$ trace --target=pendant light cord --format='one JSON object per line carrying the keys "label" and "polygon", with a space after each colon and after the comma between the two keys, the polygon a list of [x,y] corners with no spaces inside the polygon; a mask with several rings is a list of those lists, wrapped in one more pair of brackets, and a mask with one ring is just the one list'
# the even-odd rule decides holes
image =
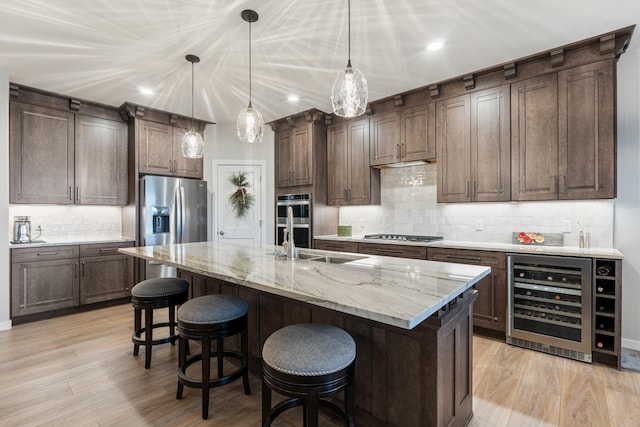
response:
{"label": "pendant light cord", "polygon": [[249,22],[249,94],[250,96],[249,107],[252,107],[252,101],[251,103],[252,97],[252,61],[251,56],[252,58],[251,27],[251,22]]}
{"label": "pendant light cord", "polygon": [[350,23],[350,0],[348,0],[348,64],[349,68],[351,66],[350,57],[351,39],[350,32],[351,28]]}
{"label": "pendant light cord", "polygon": [[192,66],[192,79],[191,102],[191,126],[192,130],[195,130],[194,123],[194,62],[191,62]]}

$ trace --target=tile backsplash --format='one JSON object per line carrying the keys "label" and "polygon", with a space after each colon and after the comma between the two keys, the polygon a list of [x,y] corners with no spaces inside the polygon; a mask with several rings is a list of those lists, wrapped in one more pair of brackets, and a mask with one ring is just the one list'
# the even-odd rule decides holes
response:
{"label": "tile backsplash", "polygon": [[[72,206],[50,205],[23,205],[9,204],[10,233],[12,233],[14,216],[31,216],[32,239],[40,239],[53,242],[119,239],[121,235],[121,208],[110,206]],[[37,225],[42,226],[42,234],[38,237]],[[14,237],[10,234],[9,241]]]}
{"label": "tile backsplash", "polygon": [[613,248],[614,200],[471,203],[437,204],[436,163],[417,166],[383,169],[381,173],[381,206],[356,206],[340,208],[340,225],[352,225],[354,234],[394,233],[411,234],[440,235],[447,239],[469,241],[511,243],[512,233],[522,231],[546,233],[562,233],[563,222],[570,221],[572,231],[564,234],[564,246],[578,246],[579,227],[592,234],[592,247]]}

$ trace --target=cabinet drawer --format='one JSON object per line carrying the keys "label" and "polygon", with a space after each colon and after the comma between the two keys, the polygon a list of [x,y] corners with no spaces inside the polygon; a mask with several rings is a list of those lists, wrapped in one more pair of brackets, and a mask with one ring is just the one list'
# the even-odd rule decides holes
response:
{"label": "cabinet drawer", "polygon": [[374,255],[397,257],[417,259],[425,260],[427,255],[427,247],[418,246],[389,244],[388,244],[360,243],[359,246],[359,253]]}
{"label": "cabinet drawer", "polygon": [[433,248],[429,248],[427,259],[433,261],[440,261],[465,264],[489,266],[493,269],[505,269],[506,263],[506,257],[504,253],[498,252],[472,250],[456,249]]}
{"label": "cabinet drawer", "polygon": [[15,249],[11,249],[11,258],[12,262],[23,262],[34,261],[51,260],[73,258],[78,258],[79,254],[79,249],[78,245],[63,245],[61,246],[52,246],[33,248]]}
{"label": "cabinet drawer", "polygon": [[314,241],[315,249],[322,250],[326,250],[358,253],[358,242],[344,241],[317,240],[316,240]]}
{"label": "cabinet drawer", "polygon": [[80,245],[80,256],[83,257],[97,256],[112,255],[118,255],[118,248],[127,247],[134,247],[134,242],[132,241],[130,242],[99,243],[93,244],[86,244]]}

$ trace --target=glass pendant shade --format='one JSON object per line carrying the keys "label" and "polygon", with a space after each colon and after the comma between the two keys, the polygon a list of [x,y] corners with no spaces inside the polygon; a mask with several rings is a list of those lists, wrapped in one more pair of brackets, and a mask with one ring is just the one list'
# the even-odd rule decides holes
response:
{"label": "glass pendant shade", "polygon": [[343,117],[355,117],[364,114],[367,106],[368,98],[368,90],[367,81],[363,74],[356,68],[352,67],[349,60],[346,68],[339,72],[333,84],[331,99],[334,113],[338,116]]}
{"label": "glass pendant shade", "polygon": [[188,158],[202,158],[204,149],[204,142],[202,136],[197,132],[193,130],[190,130],[183,135],[182,144],[182,153],[183,157]]}
{"label": "glass pendant shade", "polygon": [[264,133],[264,120],[262,115],[258,110],[254,109],[250,103],[248,107],[242,110],[239,114],[236,125],[237,129],[237,135],[241,142],[252,143],[258,143],[262,141]]}
{"label": "glass pendant shade", "polygon": [[188,55],[184,58],[191,63],[191,128],[183,136],[181,147],[183,157],[197,159],[202,158],[204,153],[204,142],[202,137],[194,128],[193,100],[194,96],[194,63],[198,63],[200,61],[199,57],[192,55]]}

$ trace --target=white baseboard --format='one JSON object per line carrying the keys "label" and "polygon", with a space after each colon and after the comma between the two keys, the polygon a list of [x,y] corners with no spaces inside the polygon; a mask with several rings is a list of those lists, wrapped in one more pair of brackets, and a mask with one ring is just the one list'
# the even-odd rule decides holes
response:
{"label": "white baseboard", "polygon": [[640,341],[632,340],[623,338],[621,341],[621,347],[631,349],[636,351],[640,351]]}
{"label": "white baseboard", "polygon": [[0,331],[3,330],[8,330],[12,328],[12,322],[10,319],[9,321],[1,322],[0,323]]}

